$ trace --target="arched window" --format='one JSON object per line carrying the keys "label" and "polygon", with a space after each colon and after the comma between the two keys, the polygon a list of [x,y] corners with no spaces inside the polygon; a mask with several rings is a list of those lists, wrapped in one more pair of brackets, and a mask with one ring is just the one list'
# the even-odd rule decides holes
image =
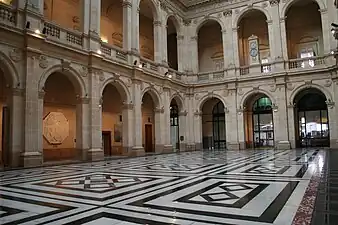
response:
{"label": "arched window", "polygon": [[224,106],[222,102],[220,101],[214,106],[213,110],[212,115],[213,113],[213,130],[214,144],[214,148],[219,149],[224,149],[226,148],[225,131],[225,115]]}
{"label": "arched window", "polygon": [[171,139],[171,143],[175,149],[179,149],[179,112],[177,104],[172,104],[170,107],[170,125]]}
{"label": "arched window", "polygon": [[274,130],[273,123],[272,108],[272,104],[271,100],[267,97],[262,97],[258,99],[257,99],[253,105],[252,112],[253,112],[252,117],[253,115],[253,134],[254,146],[255,148],[268,147],[273,147],[274,145]]}

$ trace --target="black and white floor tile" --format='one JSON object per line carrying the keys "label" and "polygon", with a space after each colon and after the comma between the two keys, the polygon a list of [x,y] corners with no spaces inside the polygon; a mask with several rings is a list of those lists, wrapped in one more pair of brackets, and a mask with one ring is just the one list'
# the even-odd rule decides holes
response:
{"label": "black and white floor tile", "polygon": [[294,150],[276,151],[272,150],[250,151],[204,151],[121,159],[90,163],[76,164],[0,172],[0,224],[85,224],[89,225],[112,224],[125,225],[144,224],[185,224],[189,225],[216,224],[244,224],[260,225],[269,224],[284,225],[291,224],[312,176],[315,159],[323,154],[322,150],[314,149],[310,150]]}

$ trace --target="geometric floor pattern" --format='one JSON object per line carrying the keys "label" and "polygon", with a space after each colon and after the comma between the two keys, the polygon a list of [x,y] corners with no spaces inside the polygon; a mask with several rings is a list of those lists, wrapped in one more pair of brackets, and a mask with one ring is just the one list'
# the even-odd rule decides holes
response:
{"label": "geometric floor pattern", "polygon": [[164,224],[201,225],[205,224],[212,225],[220,224],[259,225],[271,224],[282,225],[292,224],[317,164],[316,158],[324,156],[323,150],[317,149],[302,150],[216,151],[201,151],[111,160],[91,163],[74,164],[0,172],[0,224],[82,224],[93,225],[108,224],[124,225],[145,224],[160,225]]}

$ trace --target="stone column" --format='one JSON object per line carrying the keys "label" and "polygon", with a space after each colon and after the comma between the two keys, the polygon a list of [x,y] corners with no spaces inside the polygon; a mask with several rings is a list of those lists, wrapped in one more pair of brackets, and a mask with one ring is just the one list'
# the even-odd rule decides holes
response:
{"label": "stone column", "polygon": [[327,101],[328,111],[329,123],[330,141],[330,148],[336,149],[337,147],[338,149],[338,138],[337,119],[337,110],[335,105],[334,102],[330,101]]}
{"label": "stone column", "polygon": [[274,31],[274,25],[272,20],[267,20],[266,23],[267,23],[268,31],[269,47],[270,57],[272,61],[273,59],[273,62],[276,57],[276,49],[279,47],[275,45],[276,43],[275,44]]}
{"label": "stone column", "polygon": [[100,45],[101,40],[100,35],[100,31],[101,9],[101,1],[97,0],[84,0],[83,3],[83,33],[88,34],[89,40],[85,41],[84,42],[84,47],[88,47],[90,51],[97,52],[100,48],[101,43]]}
{"label": "stone column", "polygon": [[233,42],[232,23],[232,10],[228,10],[223,13],[225,17],[225,29],[227,30],[222,30],[223,52],[224,54],[224,68],[230,68],[234,66],[234,53]]}
{"label": "stone column", "polygon": [[[103,77],[103,71],[91,69],[89,77],[90,93],[91,94],[89,102],[89,128],[90,144],[87,156],[89,160],[93,161],[95,160],[99,160],[104,158],[104,153],[102,145],[102,107],[101,109],[102,101],[102,97],[100,93],[100,77]],[[87,118],[83,118],[84,122]]]}
{"label": "stone column", "polygon": [[132,21],[132,26],[131,30],[132,42],[131,46],[132,52],[139,54],[139,17],[140,7],[139,9],[138,3],[133,2],[132,9],[132,16],[131,14]]}
{"label": "stone column", "polygon": [[234,28],[232,28],[232,35],[233,47],[232,45],[233,49],[233,55],[235,67],[239,67],[240,65],[239,57],[238,42],[238,28],[236,27]]}
{"label": "stone column", "polygon": [[155,152],[158,153],[163,153],[164,151],[164,146],[165,126],[164,128],[165,123],[164,112],[164,108],[158,107],[154,109],[154,115],[155,113],[154,120],[154,126],[155,146]]}
{"label": "stone column", "polygon": [[161,63],[162,61],[162,48],[164,48],[165,47],[162,42],[162,33],[163,35],[162,29],[162,25],[161,21],[155,21],[153,22],[154,36],[154,61],[158,63]]}
{"label": "stone column", "polygon": [[31,56],[27,56],[26,73],[25,78],[26,78],[24,110],[24,150],[21,154],[21,165],[25,167],[36,166],[42,165],[43,161],[43,142],[42,138],[43,132],[42,126],[43,112],[43,104],[44,92],[39,93],[38,88],[38,81],[39,77],[35,75],[41,74],[39,66],[39,60],[37,55],[33,55]]}
{"label": "stone column", "polygon": [[245,138],[244,121],[244,111],[241,107],[236,110],[237,118],[237,127],[238,135],[239,149],[245,149],[246,147]]}
{"label": "stone column", "polygon": [[76,149],[80,152],[80,156],[83,161],[92,160],[91,153],[89,152],[90,148],[89,138],[91,134],[90,132],[92,132],[89,119],[89,114],[90,110],[89,103],[90,99],[88,98],[79,98],[76,107]]}
{"label": "stone column", "polygon": [[[161,58],[161,63],[163,63],[167,65],[168,65],[168,56],[167,35],[168,37],[167,29],[167,25],[165,24],[164,23],[162,27],[161,25],[162,36],[162,40],[160,44],[160,48],[162,53]],[[178,41],[177,44],[178,46]]]}
{"label": "stone column", "polygon": [[288,53],[287,36],[286,24],[285,20],[286,22],[286,17],[283,17],[282,19],[281,17],[279,23],[280,21],[281,42],[282,56],[285,62],[286,61],[288,60]]}
{"label": "stone column", "polygon": [[20,154],[23,149],[23,143],[22,143],[24,136],[24,90],[22,89],[17,88],[13,88],[11,92],[10,101],[10,120],[11,124],[10,133],[10,147],[9,151],[11,155],[10,158],[10,166],[13,167],[18,167],[20,164],[19,159],[20,161]]}
{"label": "stone column", "polygon": [[295,122],[297,122],[298,124],[298,121],[294,121],[299,119],[297,118],[295,118],[295,105],[292,103],[290,101],[287,105],[287,112],[288,132],[288,136],[290,143],[291,148],[296,148],[295,132]]}
{"label": "stone column", "polygon": [[330,30],[331,30],[330,24],[332,23],[329,20],[328,14],[328,10],[326,9],[320,9],[321,19],[322,25],[323,43],[323,54],[328,54],[332,51],[330,50],[336,49],[337,45],[336,41],[335,41],[333,36]]}
{"label": "stone column", "polygon": [[269,10],[270,14],[272,17],[272,21],[267,21],[268,25],[269,35],[269,44],[271,59],[274,61],[279,59],[283,59],[283,51],[281,33],[281,27],[279,11],[279,0],[270,0],[270,6]]}
{"label": "stone column", "polygon": [[[186,56],[187,52],[185,50],[184,36],[182,35],[177,35],[177,47],[178,67],[178,71],[184,71],[184,59]],[[167,51],[166,54],[167,56]],[[168,59],[167,60],[168,62]]]}
{"label": "stone column", "polygon": [[277,86],[273,87],[270,91],[275,92],[273,96],[276,96],[276,101],[273,105],[273,115],[274,133],[275,145],[276,149],[282,150],[286,149],[290,149],[290,143],[288,137],[289,129],[288,131],[287,120],[288,120],[287,113],[287,109],[285,91],[286,91],[284,85],[278,85],[278,88]]}
{"label": "stone column", "polygon": [[193,119],[194,123],[193,128],[194,126],[195,147],[196,145],[195,150],[201,150],[203,149],[202,136],[203,138],[202,131],[202,112],[198,111],[199,112],[195,112],[194,115]]}
{"label": "stone column", "polygon": [[133,154],[140,155],[144,154],[144,150],[142,140],[143,136],[143,132],[142,123],[143,125],[142,118],[142,111],[141,107],[142,102],[141,89],[141,83],[142,81],[134,79],[133,82],[134,105],[134,110],[133,114],[134,120],[134,130],[133,134],[134,140],[132,151],[133,149]]}
{"label": "stone column", "polygon": [[187,120],[187,113],[186,111],[182,111],[180,112],[179,113],[179,119],[178,117],[179,123],[179,139],[182,135],[184,137],[183,141],[179,140],[179,147],[181,152],[182,152],[186,151],[187,135],[186,136]]}
{"label": "stone column", "polygon": [[237,124],[238,126],[237,117],[237,111],[235,102],[235,96],[228,96],[233,98],[228,101],[234,104],[229,105],[229,108],[225,108],[225,118],[226,138],[226,144],[227,149],[232,150],[239,150],[240,148],[240,146],[238,140],[238,134],[237,132],[233,132],[233,130],[237,130]]}
{"label": "stone column", "polygon": [[133,38],[132,33],[134,23],[133,22],[135,21],[132,21],[132,4],[130,0],[124,0],[123,3],[123,46],[124,50],[129,51],[131,51],[132,47],[132,42]]}
{"label": "stone column", "polygon": [[191,60],[191,68],[194,73],[198,73],[199,71],[199,63],[198,46],[198,36],[194,36],[190,38],[190,50],[191,56],[190,54]]}
{"label": "stone column", "polygon": [[[43,15],[44,11],[43,7],[44,3],[44,0],[31,0],[27,1],[19,0],[14,0],[14,1],[13,5],[18,9],[17,18],[16,22],[18,26],[29,31],[33,32],[38,29],[38,30],[42,31],[43,27],[43,23],[41,23],[41,19]],[[26,28],[26,23],[30,22],[30,28]]]}
{"label": "stone column", "polygon": [[187,150],[191,150],[192,146],[194,146],[195,149],[194,127],[194,94],[189,93],[185,94],[185,105],[187,106],[186,129],[186,135],[185,137]]}
{"label": "stone column", "polygon": [[127,155],[131,154],[132,149],[133,145],[133,114],[134,106],[135,105],[131,104],[124,103],[122,113],[122,133],[123,151],[125,155]]}

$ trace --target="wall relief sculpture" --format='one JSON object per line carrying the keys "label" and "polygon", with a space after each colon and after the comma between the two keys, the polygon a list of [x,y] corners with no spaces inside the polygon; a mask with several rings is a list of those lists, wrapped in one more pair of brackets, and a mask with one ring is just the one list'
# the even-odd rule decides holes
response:
{"label": "wall relief sculpture", "polygon": [[44,118],[43,123],[43,134],[44,138],[48,141],[49,144],[54,145],[59,145],[63,143],[65,139],[69,136],[69,122],[62,112],[51,112]]}

